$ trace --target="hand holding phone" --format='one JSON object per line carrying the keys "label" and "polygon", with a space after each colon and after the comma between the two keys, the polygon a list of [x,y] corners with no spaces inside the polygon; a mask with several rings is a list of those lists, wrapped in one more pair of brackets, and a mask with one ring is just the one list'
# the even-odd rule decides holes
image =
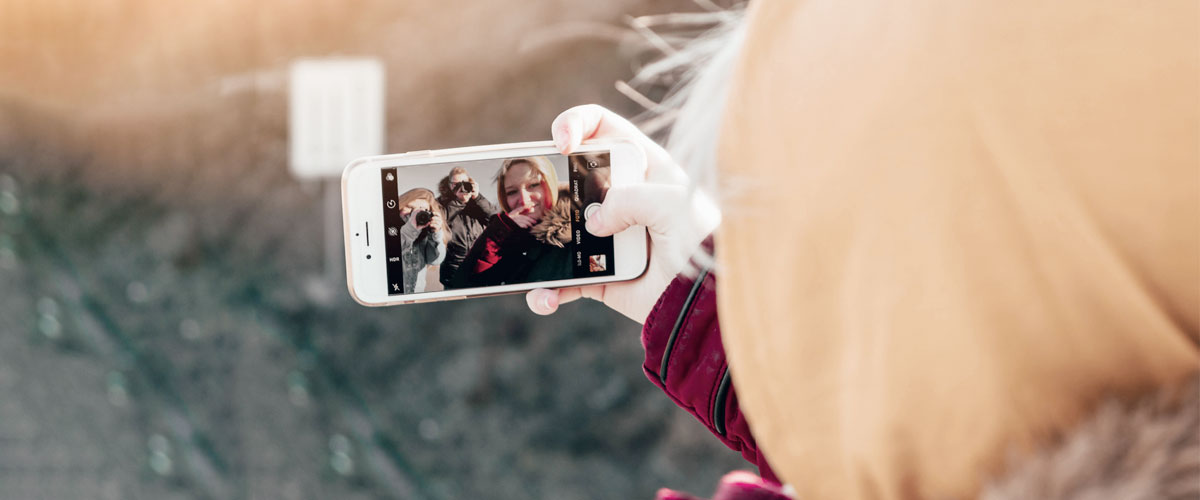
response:
{"label": "hand holding phone", "polygon": [[598,209],[587,219],[586,230],[596,236],[613,235],[634,226],[646,226],[651,238],[650,262],[646,274],[634,281],[553,290],[537,289],[527,293],[527,304],[537,314],[551,314],[562,304],[584,297],[595,299],[639,323],[643,322],[659,297],[676,275],[683,270],[689,257],[720,223],[720,213],[715,203],[698,191],[690,191],[688,176],[665,150],[627,120],[599,105],[585,105],[569,109],[558,116],[552,124],[552,137],[560,153],[570,154],[578,149],[584,140],[617,139],[631,141],[644,151],[647,160],[641,182],[612,186]]}
{"label": "hand holding phone", "polygon": [[[598,237],[584,229],[585,222],[610,189],[641,182],[645,171],[644,151],[628,140],[593,141],[564,156],[548,142],[483,146],[362,158],[348,165],[343,175],[343,213],[346,243],[348,289],[358,302],[374,306],[445,300],[528,291],[537,287],[589,285],[634,280],[645,272],[648,260],[646,228],[636,227]],[[441,291],[428,286],[436,281],[444,285]]]}

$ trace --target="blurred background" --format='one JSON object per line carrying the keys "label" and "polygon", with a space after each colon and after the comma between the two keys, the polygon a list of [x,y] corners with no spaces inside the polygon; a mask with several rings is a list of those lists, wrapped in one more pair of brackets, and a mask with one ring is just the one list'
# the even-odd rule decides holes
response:
{"label": "blurred background", "polygon": [[656,54],[630,18],[713,8],[710,3],[679,0],[542,1],[380,0],[211,0],[0,0],[0,499],[148,498],[649,499],[660,486],[707,492],[724,471],[750,467],[644,379],[638,325],[590,301],[571,304],[549,319],[530,314],[521,296],[377,309],[359,307],[347,296],[342,269],[328,270],[325,182],[295,179],[288,170],[288,69],[297,58],[346,56],[379,58],[386,73],[386,152],[547,139],[549,123],[560,110],[594,101],[631,116],[641,109],[613,87]]}

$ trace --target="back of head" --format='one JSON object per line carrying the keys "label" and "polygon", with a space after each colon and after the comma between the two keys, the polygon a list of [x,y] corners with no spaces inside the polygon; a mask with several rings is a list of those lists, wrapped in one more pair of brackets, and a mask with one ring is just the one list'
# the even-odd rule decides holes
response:
{"label": "back of head", "polygon": [[719,160],[721,182],[741,188],[723,199],[724,221],[717,239],[722,332],[741,406],[776,472],[798,489],[802,498],[942,498],[975,496],[984,481],[1002,470],[1005,453],[1038,447],[1068,429],[1110,396],[1130,398],[1178,380],[1200,367],[1200,219],[1200,109],[1200,58],[1196,58],[1198,3],[1174,2],[1148,9],[1110,2],[860,3],[777,1],[753,3],[724,114]]}

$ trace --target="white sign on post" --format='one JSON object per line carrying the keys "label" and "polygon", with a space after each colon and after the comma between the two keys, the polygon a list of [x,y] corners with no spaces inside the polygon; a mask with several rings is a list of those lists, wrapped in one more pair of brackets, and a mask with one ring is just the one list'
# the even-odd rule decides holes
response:
{"label": "white sign on post", "polygon": [[297,179],[322,181],[324,185],[325,239],[325,284],[313,280],[307,287],[310,295],[319,302],[330,303],[342,272],[340,176],[345,166],[356,157],[384,154],[384,72],[382,63],[376,59],[301,59],[292,63],[290,75],[289,116],[289,169]]}
{"label": "white sign on post", "polygon": [[339,178],[346,163],[358,157],[383,154],[384,150],[384,72],[381,61],[375,59],[302,59],[292,63],[290,79],[289,134],[289,161],[291,172],[299,179]]}

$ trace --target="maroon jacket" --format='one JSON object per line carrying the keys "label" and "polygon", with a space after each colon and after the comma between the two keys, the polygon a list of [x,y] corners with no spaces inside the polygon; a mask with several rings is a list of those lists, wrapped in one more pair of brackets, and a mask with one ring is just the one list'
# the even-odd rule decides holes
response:
{"label": "maroon jacket", "polygon": [[[694,415],[725,444],[756,465],[764,478],[779,483],[760,451],[746,421],[739,409],[721,340],[716,301],[716,276],[703,268],[694,280],[681,273],[670,283],[645,321],[642,333],[642,342],[647,356],[643,368],[648,378],[665,392],[678,405]],[[711,250],[711,238],[704,243]]]}

